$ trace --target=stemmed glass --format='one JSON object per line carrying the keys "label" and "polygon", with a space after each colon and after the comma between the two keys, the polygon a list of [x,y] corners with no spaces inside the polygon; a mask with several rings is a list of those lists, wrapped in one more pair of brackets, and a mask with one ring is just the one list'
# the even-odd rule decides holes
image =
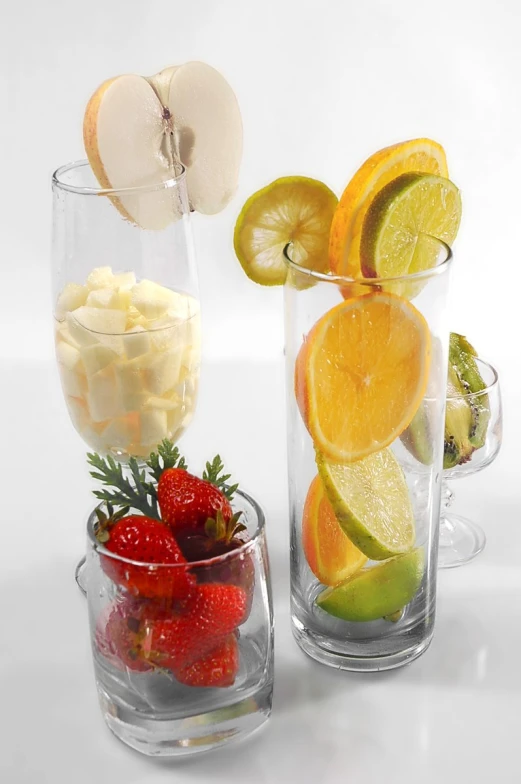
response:
{"label": "stemmed glass", "polygon": [[[170,180],[128,189],[101,189],[87,161],[80,161],[60,167],[52,177],[53,202],[52,276],[56,354],[63,393],[72,424],[90,449],[126,464],[131,457],[142,460],[165,438],[176,442],[187,427],[195,411],[200,366],[201,340],[199,296],[184,166],[174,163]],[[78,584],[84,590],[81,559],[76,572]]]}
{"label": "stemmed glass", "polygon": [[469,407],[472,416],[484,416],[486,432],[482,440],[482,445],[474,451],[465,461],[443,472],[442,501],[438,563],[441,568],[450,568],[460,566],[474,559],[485,548],[486,540],[484,531],[473,521],[448,511],[454,499],[454,494],[448,485],[448,480],[463,478],[482,470],[491,464],[499,453],[502,441],[502,406],[499,380],[497,371],[492,365],[480,358],[475,359],[480,374],[486,386],[481,392],[447,396],[447,409],[463,404]]}

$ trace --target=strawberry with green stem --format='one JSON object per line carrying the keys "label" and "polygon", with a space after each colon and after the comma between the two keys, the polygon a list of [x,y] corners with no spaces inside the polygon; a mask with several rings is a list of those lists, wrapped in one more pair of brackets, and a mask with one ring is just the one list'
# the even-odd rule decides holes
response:
{"label": "strawberry with green stem", "polygon": [[124,507],[116,513],[111,504],[107,502],[107,514],[99,507],[96,511],[98,521],[95,532],[96,538],[106,549],[117,557],[101,555],[100,562],[103,570],[114,582],[136,596],[151,598],[185,598],[195,584],[195,579],[186,566],[187,562],[177,542],[168,526],[158,520],[142,515],[128,515],[129,507]]}

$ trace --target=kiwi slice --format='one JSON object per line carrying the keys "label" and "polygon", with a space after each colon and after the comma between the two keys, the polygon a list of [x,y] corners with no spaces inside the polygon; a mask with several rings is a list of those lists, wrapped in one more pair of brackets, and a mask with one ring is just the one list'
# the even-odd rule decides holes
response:
{"label": "kiwi slice", "polygon": [[[451,332],[449,344],[449,364],[453,366],[458,376],[459,382],[465,393],[477,393],[485,389],[486,385],[480,373],[475,359],[477,352],[465,337]],[[474,449],[478,449],[485,445],[488,426],[490,419],[490,408],[488,396],[484,394],[470,399],[469,403],[472,414],[472,422],[469,431],[469,441]]]}
{"label": "kiwi slice", "polygon": [[[455,333],[451,333],[449,347],[449,361],[447,387],[447,399],[445,424],[443,469],[449,469],[468,461],[474,450],[484,446],[490,415],[488,397],[484,394],[476,400],[463,396],[483,390],[486,386],[481,376],[475,359],[476,351],[466,338]],[[432,442],[428,408],[424,402],[401,438],[408,451],[422,464],[429,465],[432,461]]]}

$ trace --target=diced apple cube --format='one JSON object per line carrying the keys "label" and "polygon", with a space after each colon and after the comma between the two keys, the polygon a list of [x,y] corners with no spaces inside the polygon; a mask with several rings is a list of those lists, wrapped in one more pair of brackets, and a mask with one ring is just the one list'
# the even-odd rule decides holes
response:
{"label": "diced apple cube", "polygon": [[168,435],[167,414],[166,410],[154,409],[148,409],[141,412],[140,417],[140,426],[141,424],[140,438],[141,444],[153,447],[162,441]]}
{"label": "diced apple cube", "polygon": [[113,283],[114,287],[118,288],[123,290],[132,288],[136,283],[136,278],[134,272],[127,272],[125,273],[118,273],[113,275]]}
{"label": "diced apple cube", "polygon": [[129,451],[130,445],[138,440],[138,429],[136,419],[133,417],[127,416],[111,421],[101,434],[107,450],[118,449]]}
{"label": "diced apple cube", "polygon": [[81,356],[87,376],[91,376],[108,366],[119,357],[112,349],[107,346],[98,343],[81,349]]}
{"label": "diced apple cube", "polygon": [[177,409],[179,406],[179,401],[166,397],[150,396],[145,400],[143,405],[144,409],[150,409],[155,408],[160,410],[171,411]]}
{"label": "diced apple cube", "polygon": [[174,319],[168,314],[160,318],[149,322],[151,340],[154,347],[157,351],[162,351],[177,348],[181,350],[185,342],[184,323]]}
{"label": "diced apple cube", "polygon": [[65,321],[62,322],[56,322],[56,327],[55,338],[57,343],[60,339],[61,340],[76,348],[80,348],[80,345],[72,336],[70,332],[68,323]]}
{"label": "diced apple cube", "polygon": [[168,390],[172,388],[178,383],[181,363],[181,353],[175,350],[157,354],[151,358],[145,369],[146,385],[149,391],[154,395],[163,396]]}
{"label": "diced apple cube", "polygon": [[73,423],[80,434],[89,421],[88,413],[85,401],[81,398],[67,396],[66,400],[70,416]]}
{"label": "diced apple cube", "polygon": [[97,336],[89,329],[78,322],[75,315],[77,312],[82,310],[82,306],[75,311],[67,313],[66,320],[68,331],[73,341],[79,346],[84,346],[91,345],[97,342]]}
{"label": "diced apple cube", "polygon": [[113,363],[102,370],[99,371],[88,379],[88,391],[87,400],[89,412],[91,417],[94,422],[99,422],[120,416],[126,413],[122,410],[121,401],[118,392]]}
{"label": "diced apple cube", "polygon": [[86,304],[88,307],[101,308],[107,308],[118,309],[118,292],[110,288],[101,288],[99,289],[95,289],[90,292],[87,298]]}
{"label": "diced apple cube", "polygon": [[149,280],[144,280],[132,287],[132,305],[144,316],[148,319],[155,319],[163,315],[172,306],[174,299],[174,292]]}
{"label": "diced apple cube", "polygon": [[106,288],[113,288],[113,282],[114,278],[111,267],[107,266],[103,267],[100,267],[93,269],[87,278],[87,286],[89,290],[92,290]]}
{"label": "diced apple cube", "polygon": [[58,363],[59,363],[72,371],[77,370],[81,370],[81,355],[79,350],[63,340],[59,340],[56,344],[56,354]]}
{"label": "diced apple cube", "polygon": [[128,310],[131,305],[131,292],[130,288],[120,288],[115,291],[115,298],[116,296],[114,307],[118,309],[123,310],[127,313],[127,320],[128,318]]}
{"label": "diced apple cube", "polygon": [[81,398],[86,393],[87,385],[86,378],[82,373],[69,369],[63,365],[59,365],[60,375],[62,387],[65,395]]}
{"label": "diced apple cube", "polygon": [[116,381],[123,411],[126,413],[140,410],[147,396],[145,392],[145,378],[142,359],[138,357],[132,360],[115,362],[114,366]]}
{"label": "diced apple cube", "polygon": [[120,310],[105,308],[106,309],[83,306],[76,310],[71,314],[81,326],[95,333],[101,333],[107,335],[117,335],[125,332],[126,320],[126,313]]}
{"label": "diced apple cube", "polygon": [[63,319],[66,313],[76,309],[85,304],[87,299],[88,291],[87,287],[85,286],[74,283],[68,283],[59,295],[56,306],[56,318]]}
{"label": "diced apple cube", "polygon": [[132,359],[147,353],[150,349],[150,338],[148,332],[143,327],[138,325],[133,327],[125,333],[123,341],[127,358]]}

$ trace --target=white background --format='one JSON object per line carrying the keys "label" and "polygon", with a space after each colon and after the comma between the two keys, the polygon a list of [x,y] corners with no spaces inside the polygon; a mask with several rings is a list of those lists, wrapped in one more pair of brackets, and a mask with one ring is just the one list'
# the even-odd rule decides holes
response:
{"label": "white background", "polygon": [[[67,420],[52,362],[49,263],[51,215],[50,173],[60,164],[83,156],[81,127],[85,103],[102,80],[127,71],[151,75],[167,65],[200,58],[218,68],[235,88],[243,112],[245,147],[239,192],[221,216],[195,218],[207,363],[199,412],[185,444],[198,461],[220,449],[245,485],[262,500],[268,511],[277,608],[279,694],[270,728],[256,742],[180,769],[177,781],[227,781],[247,774],[251,781],[395,781],[486,781],[498,774],[506,784],[520,781],[518,754],[521,704],[518,650],[521,642],[520,417],[521,149],[521,7],[517,0],[357,0],[261,0],[167,0],[53,0],[10,3],[0,2],[0,265],[0,403],[3,416],[0,576],[0,771],[5,784],[75,778],[76,782],[154,782],[173,780],[172,769],[139,759],[107,736],[98,717],[89,665],[84,609],[71,581],[72,563],[82,547],[82,517],[90,502],[82,446]],[[381,146],[425,134],[445,145],[451,177],[462,190],[465,214],[455,249],[451,327],[464,333],[500,369],[505,400],[505,444],[497,463],[457,491],[469,513],[485,525],[490,542],[478,563],[441,577],[437,640],[421,661],[397,675],[376,679],[345,677],[309,663],[290,641],[287,611],[287,531],[283,395],[280,368],[283,341],[281,291],[261,289],[246,279],[233,255],[232,231],[242,203],[251,192],[284,174],[306,174],[322,179],[339,194],[361,161]]]}

